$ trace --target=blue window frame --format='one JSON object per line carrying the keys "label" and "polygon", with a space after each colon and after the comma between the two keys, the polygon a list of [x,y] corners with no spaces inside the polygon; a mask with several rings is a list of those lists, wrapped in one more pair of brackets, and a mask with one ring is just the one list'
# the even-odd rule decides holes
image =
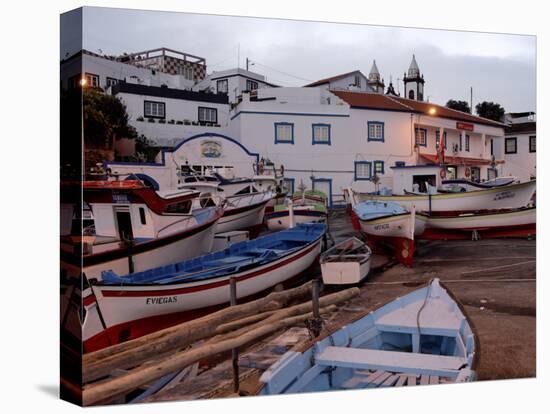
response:
{"label": "blue window frame", "polygon": [[316,186],[316,183],[327,182],[329,185],[329,194],[327,194],[327,198],[329,207],[333,206],[332,205],[332,179],[330,178],[312,178],[312,189],[314,189],[318,190],[323,191],[322,189],[320,190],[318,186]]}
{"label": "blue window frame", "polygon": [[285,177],[283,181],[285,186],[289,191],[289,195],[291,195],[294,193],[295,189],[295,179],[293,178]]}
{"label": "blue window frame", "polygon": [[417,146],[422,146],[427,147],[427,130],[423,128],[415,128],[415,142]]}
{"label": "blue window frame", "polygon": [[373,174],[382,175],[384,174],[384,161],[379,160],[375,160],[374,162],[373,160]]}
{"label": "blue window frame", "polygon": [[[441,138],[440,137],[440,131],[438,130],[436,130],[436,150],[437,150],[440,143]],[[443,136],[443,145],[444,149],[447,149],[447,133],[448,132],[444,131]]]}
{"label": "blue window frame", "polygon": [[355,181],[364,180],[370,180],[372,176],[372,163],[369,161],[355,161],[354,164],[354,179]]}
{"label": "blue window frame", "polygon": [[369,121],[367,122],[368,130],[368,141],[373,141],[384,142],[384,122],[374,121]]}
{"label": "blue window frame", "polygon": [[469,152],[470,150],[470,137],[467,133],[465,136],[465,151]]}
{"label": "blue window frame", "polygon": [[274,124],[275,144],[294,144],[294,124],[286,122],[279,122]]}
{"label": "blue window frame", "polygon": [[317,124],[312,124],[312,145],[331,145],[331,124],[326,124],[319,123]]}

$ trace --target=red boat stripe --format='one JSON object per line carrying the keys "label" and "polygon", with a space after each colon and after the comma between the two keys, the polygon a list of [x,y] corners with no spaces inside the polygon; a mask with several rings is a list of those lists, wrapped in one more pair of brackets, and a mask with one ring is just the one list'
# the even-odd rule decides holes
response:
{"label": "red boat stripe", "polygon": [[[114,290],[102,290],[103,297],[131,297],[154,296],[162,296],[189,293],[215,288],[229,284],[229,279],[225,279],[214,283],[182,288],[177,288],[164,290],[144,291],[128,290],[124,291]],[[310,247],[296,255],[281,262],[260,270],[255,271],[235,279],[241,281],[263,274],[287,264],[304,256],[310,252],[318,245],[319,240]]]}
{"label": "red boat stripe", "polygon": [[92,294],[84,298],[83,299],[83,306],[88,306],[95,302],[96,300],[95,296]]}

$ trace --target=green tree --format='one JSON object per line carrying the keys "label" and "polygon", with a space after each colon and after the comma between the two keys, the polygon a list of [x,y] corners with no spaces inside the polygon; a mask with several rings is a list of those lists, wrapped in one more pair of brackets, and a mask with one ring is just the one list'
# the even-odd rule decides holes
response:
{"label": "green tree", "polygon": [[446,107],[463,112],[467,113],[471,113],[471,109],[467,101],[455,100],[451,99],[446,103]]}
{"label": "green tree", "polygon": [[116,139],[125,138],[136,138],[137,134],[135,129],[128,124],[128,115],[126,111],[126,106],[117,98],[111,95],[107,95],[96,89],[88,88],[83,91],[82,98],[84,127],[84,137],[85,149],[112,149]]}
{"label": "green tree", "polygon": [[476,105],[476,112],[479,116],[496,121],[501,121],[505,113],[505,109],[501,105],[497,103],[484,101]]}

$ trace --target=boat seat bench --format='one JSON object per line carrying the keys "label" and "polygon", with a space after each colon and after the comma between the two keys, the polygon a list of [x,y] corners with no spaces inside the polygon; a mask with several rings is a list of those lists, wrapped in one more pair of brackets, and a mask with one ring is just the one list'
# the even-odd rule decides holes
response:
{"label": "boat seat bench", "polygon": [[423,375],[434,376],[456,377],[460,368],[467,364],[467,359],[459,357],[390,351],[328,346],[315,357],[316,363],[323,366],[339,367],[376,370]]}

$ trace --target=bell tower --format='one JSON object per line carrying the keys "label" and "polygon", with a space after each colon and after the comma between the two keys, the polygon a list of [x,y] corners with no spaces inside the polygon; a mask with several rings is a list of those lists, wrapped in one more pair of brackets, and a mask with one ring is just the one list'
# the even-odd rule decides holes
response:
{"label": "bell tower", "polygon": [[409,67],[408,72],[404,74],[404,88],[405,98],[421,101],[425,100],[424,99],[424,83],[425,83],[423,75],[421,74],[417,63],[414,53]]}
{"label": "bell tower", "polygon": [[381,77],[378,69],[376,63],[375,59],[374,61],[369,74],[367,83],[373,92],[383,94],[384,92],[384,88],[385,86],[384,81]]}

